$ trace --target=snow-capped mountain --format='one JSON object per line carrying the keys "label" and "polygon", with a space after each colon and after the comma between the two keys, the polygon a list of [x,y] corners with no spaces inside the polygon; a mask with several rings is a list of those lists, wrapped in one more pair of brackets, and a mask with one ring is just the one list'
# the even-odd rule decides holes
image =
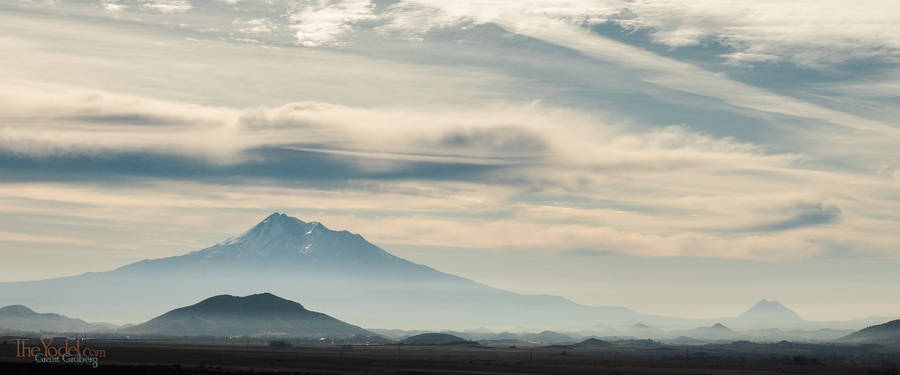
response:
{"label": "snow-capped mountain", "polygon": [[378,270],[386,270],[405,274],[410,272],[421,273],[431,269],[399,258],[370,243],[361,236],[347,231],[335,231],[318,222],[308,222],[280,213],[273,213],[248,231],[207,248],[180,256],[145,260],[120,268],[127,271],[142,272],[172,271],[179,268],[188,267],[195,271],[213,271],[236,268],[240,270],[250,267],[263,267],[269,271],[282,270],[316,272],[328,271],[333,274],[353,270],[360,272],[372,272]]}
{"label": "snow-capped mountain", "polygon": [[[361,235],[342,230],[332,230],[317,221],[308,222],[280,213],[274,213],[241,235],[229,238],[208,248],[173,257],[143,260],[120,268],[111,272],[132,275],[155,275],[164,274],[189,278],[201,275],[212,278],[221,278],[223,274],[236,275],[251,273],[257,281],[266,278],[313,279],[305,281],[312,285],[327,282],[334,285],[366,279],[365,284],[352,289],[366,288],[366,284],[376,283],[380,281],[403,282],[407,281],[426,282],[453,282],[474,285],[471,281],[437,271],[427,266],[416,264],[395,256],[365,240]],[[258,290],[246,290],[247,293],[274,290],[266,286]]]}
{"label": "snow-capped mountain", "polygon": [[[318,222],[307,222],[276,212],[246,232],[205,249],[167,258],[142,260],[111,271],[50,280],[0,284],[0,299],[50,307],[97,319],[131,322],[139,321],[176,307],[187,305],[210,295],[222,294],[243,295],[268,292],[293,300],[301,300],[308,306],[369,327],[436,328],[466,328],[476,326],[510,327],[525,326],[544,328],[603,322],[633,324],[640,320],[641,316],[624,307],[595,307],[580,305],[560,297],[543,295],[522,295],[494,288],[399,258],[368,242],[362,236],[345,231],[335,231]],[[46,293],[64,286],[70,290],[87,290],[117,303],[94,306],[79,293]]]}
{"label": "snow-capped mountain", "polygon": [[281,260],[295,258],[330,259],[341,259],[353,262],[366,262],[395,261],[399,259],[366,241],[362,236],[345,231],[332,231],[319,222],[305,222],[281,213],[274,213],[241,236],[231,238],[204,250],[200,250],[197,255],[207,259],[220,258],[272,258]]}

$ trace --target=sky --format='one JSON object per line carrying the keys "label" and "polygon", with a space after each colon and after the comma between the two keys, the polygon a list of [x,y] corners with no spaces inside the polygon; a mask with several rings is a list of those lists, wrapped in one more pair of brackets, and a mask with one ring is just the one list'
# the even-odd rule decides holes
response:
{"label": "sky", "polygon": [[888,0],[746,1],[729,0],[459,1],[407,0],[27,0],[0,2],[0,212],[0,281],[32,280],[108,270],[141,259],[177,255],[206,247],[242,232],[275,211],[358,233],[395,255],[511,291],[561,295],[583,304],[628,306],[640,312],[693,317],[735,316],[761,298],[776,299],[809,319],[832,320],[897,315],[900,302],[900,148],[900,3]]}

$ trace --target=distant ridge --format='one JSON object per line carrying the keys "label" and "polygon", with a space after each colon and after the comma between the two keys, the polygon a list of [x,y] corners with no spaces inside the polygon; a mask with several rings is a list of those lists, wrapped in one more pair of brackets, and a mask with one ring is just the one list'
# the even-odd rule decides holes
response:
{"label": "distant ridge", "polygon": [[871,326],[858,331],[842,338],[839,341],[861,343],[873,343],[889,345],[900,345],[900,319],[882,324]]}
{"label": "distant ridge", "polygon": [[25,332],[87,332],[100,330],[106,328],[105,326],[95,325],[86,322],[80,319],[69,318],[55,313],[38,313],[23,305],[11,305],[0,308],[0,330],[18,331]]}
{"label": "distant ridge", "polygon": [[215,337],[238,336],[265,337],[300,337],[304,338],[317,337],[345,338],[356,336],[376,336],[359,327],[341,321],[325,314],[308,310],[298,303],[284,299],[269,293],[262,293],[241,297],[226,295],[213,296],[193,305],[176,309],[137,326],[122,331],[126,333],[168,336],[210,336]]}

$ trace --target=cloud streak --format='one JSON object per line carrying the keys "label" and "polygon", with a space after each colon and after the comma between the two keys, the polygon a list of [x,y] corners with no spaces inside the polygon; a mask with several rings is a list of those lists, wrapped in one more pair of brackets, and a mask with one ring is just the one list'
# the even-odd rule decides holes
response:
{"label": "cloud streak", "polygon": [[[390,244],[515,249],[591,249],[645,256],[688,256],[785,260],[819,255],[831,241],[849,241],[868,251],[889,251],[878,242],[890,243],[894,235],[886,229],[860,231],[858,226],[866,206],[836,192],[865,186],[883,192],[893,182],[875,179],[843,184],[836,189],[784,195],[798,178],[815,187],[828,178],[796,168],[798,155],[764,153],[758,145],[696,133],[677,126],[636,132],[595,115],[533,103],[471,110],[370,109],[316,102],[291,103],[282,106],[239,109],[187,105],[102,92],[72,92],[57,96],[19,88],[21,104],[0,109],[6,124],[3,131],[5,181],[23,184],[0,192],[0,197],[48,202],[63,199],[73,204],[143,210],[237,207],[319,212],[316,218],[362,232],[377,242]],[[84,186],[124,177],[125,186],[153,181],[153,190],[168,191],[166,180],[201,184],[189,190],[215,192],[212,196],[170,192],[168,198],[147,200],[148,192],[103,188],[103,195],[85,194]],[[284,190],[263,192],[252,187],[273,182],[285,186]],[[51,103],[38,103],[26,98],[45,98]],[[317,189],[335,190],[325,195]]]}
{"label": "cloud streak", "polygon": [[[870,256],[896,256],[897,160],[888,150],[897,148],[897,129],[883,116],[869,116],[863,107],[823,105],[843,98],[833,93],[890,91],[864,82],[834,84],[805,93],[755,86],[715,71],[599,34],[593,27],[612,23],[651,36],[655,42],[674,47],[714,41],[728,45],[732,54],[775,50],[803,42],[793,39],[765,47],[749,36],[721,39],[723,25],[749,23],[725,9],[703,8],[723,14],[675,15],[683,24],[660,18],[676,2],[632,2],[624,13],[622,3],[559,2],[551,6],[506,1],[441,3],[422,1],[374,5],[367,2],[275,2],[269,7],[250,0],[233,3],[191,3],[191,9],[165,14],[141,10],[126,1],[115,23],[78,16],[92,13],[72,4],[58,5],[73,15],[50,19],[69,39],[61,40],[33,18],[2,15],[8,26],[32,31],[0,40],[18,59],[3,58],[0,70],[15,79],[0,86],[0,166],[3,170],[0,211],[41,216],[63,211],[97,221],[114,214],[166,228],[151,217],[188,215],[185,224],[204,220],[190,208],[230,218],[236,231],[239,214],[285,211],[359,232],[381,244],[548,251],[591,250],[646,256],[737,258],[776,261],[821,256],[837,250]],[[861,93],[851,102],[872,105]]]}

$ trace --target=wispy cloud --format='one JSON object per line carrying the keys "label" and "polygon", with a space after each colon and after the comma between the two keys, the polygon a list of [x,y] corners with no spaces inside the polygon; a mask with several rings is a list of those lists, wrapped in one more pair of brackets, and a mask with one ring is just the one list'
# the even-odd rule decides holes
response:
{"label": "wispy cloud", "polygon": [[850,5],[843,1],[798,1],[787,3],[780,1],[718,1],[651,0],[633,1],[614,0],[596,1],[469,1],[441,2],[426,0],[410,0],[393,5],[398,9],[408,9],[412,3],[441,11],[428,13],[418,10],[419,20],[413,23],[399,16],[393,27],[417,30],[428,29],[422,19],[431,19],[435,28],[453,23],[447,19],[510,23],[545,21],[584,26],[615,23],[628,31],[646,31],[652,41],[673,48],[711,43],[727,46],[731,50],[722,56],[729,62],[744,64],[783,62],[819,66],[854,60],[871,59],[896,62],[900,55],[900,30],[894,21],[900,13],[900,7],[892,1],[872,0]]}
{"label": "wispy cloud", "polygon": [[[294,103],[272,108],[237,109],[193,106],[100,92],[51,95],[17,89],[22,98],[47,98],[51,103],[33,103],[27,100],[0,112],[10,122],[3,130],[4,149],[14,152],[3,159],[9,177],[31,185],[14,186],[0,193],[6,199],[58,200],[95,206],[119,205],[124,209],[185,209],[189,207],[266,207],[319,212],[316,217],[362,232],[378,242],[417,245],[491,248],[599,249],[645,256],[696,256],[779,260],[811,256],[823,251],[822,242],[842,239],[879,252],[878,237],[889,242],[894,235],[880,228],[873,239],[853,228],[866,206],[836,192],[864,187],[887,190],[892,181],[870,178],[804,194],[777,196],[799,180],[817,187],[829,178],[794,167],[797,155],[764,153],[758,146],[672,127],[636,132],[593,115],[533,103],[467,110],[369,109],[315,102]],[[162,179],[185,182],[238,184],[225,190],[209,185],[190,190],[220,193],[207,196],[170,192],[174,196],[149,200],[147,192],[106,188],[98,195],[92,189],[42,185],[42,181],[89,186],[109,176]],[[255,190],[262,180],[293,185],[279,192]],[[37,176],[25,172],[39,165],[46,173]],[[151,190],[168,191],[160,181]],[[103,112],[106,105],[122,111]],[[817,196],[839,203],[821,203]],[[339,181],[342,187],[324,187]],[[162,125],[152,120],[166,118]]]}
{"label": "wispy cloud", "polygon": [[[249,0],[238,2],[191,3],[189,10],[163,14],[126,1],[116,23],[74,16],[47,22],[5,15],[3,28],[30,30],[0,39],[10,53],[0,66],[13,79],[0,86],[0,163],[3,169],[0,210],[50,215],[51,207],[79,207],[77,214],[97,221],[114,213],[133,213],[137,224],[177,213],[188,215],[182,224],[203,221],[199,214],[184,214],[191,207],[232,218],[232,228],[239,229],[236,212],[288,211],[357,231],[379,243],[500,249],[597,250],[647,256],[686,256],[782,260],[816,256],[838,248],[862,254],[894,254],[899,160],[889,151],[897,148],[897,128],[889,121],[890,103],[878,116],[870,115],[864,91],[877,92],[882,101],[891,84],[869,85],[874,79],[836,82],[793,91],[747,83],[711,69],[601,35],[591,27],[609,23],[651,36],[651,42],[673,47],[714,43],[727,46],[730,61],[790,61],[809,66],[841,62],[812,49],[850,54],[839,46],[804,45],[798,58],[779,52],[807,42],[792,36],[774,40],[753,16],[775,5],[751,5],[748,13],[709,4],[693,14],[692,6],[673,2],[556,2],[551,7],[531,2],[400,2],[376,5],[367,1],[274,2],[269,7]],[[866,57],[890,64],[891,42],[866,39],[864,45],[883,44],[882,54]],[[797,16],[786,13],[772,16],[784,23]],[[868,21],[866,12],[845,16]],[[834,95],[854,95],[851,102]]]}
{"label": "wispy cloud", "polygon": [[35,235],[11,232],[0,232],[0,242],[27,243],[57,244],[62,245],[81,245],[92,244],[92,241],[76,238],[41,235]]}
{"label": "wispy cloud", "polygon": [[375,5],[369,0],[320,0],[304,6],[291,14],[289,18],[294,24],[290,26],[296,33],[297,43],[307,47],[316,47],[326,45],[339,45],[343,34],[350,32],[357,23],[375,18],[373,11]]}

